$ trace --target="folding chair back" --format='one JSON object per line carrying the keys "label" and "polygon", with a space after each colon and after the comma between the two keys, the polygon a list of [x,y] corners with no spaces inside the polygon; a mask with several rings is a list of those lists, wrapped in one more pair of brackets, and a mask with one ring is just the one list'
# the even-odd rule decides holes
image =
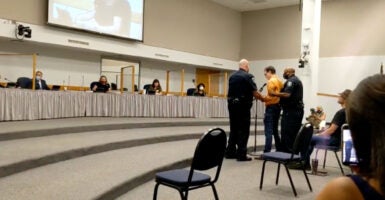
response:
{"label": "folding chair back", "polygon": [[314,130],[312,125],[309,123],[307,123],[301,127],[295,140],[293,145],[293,149],[292,149],[294,154],[298,154],[301,152],[306,152],[308,148],[309,148],[313,133]]}
{"label": "folding chair back", "polygon": [[221,166],[223,159],[225,151],[226,145],[226,135],[223,130],[219,128],[214,128],[216,129],[212,129],[203,135],[198,144],[195,151],[193,160],[191,165],[192,169],[201,170],[206,170],[210,169],[214,167]]}

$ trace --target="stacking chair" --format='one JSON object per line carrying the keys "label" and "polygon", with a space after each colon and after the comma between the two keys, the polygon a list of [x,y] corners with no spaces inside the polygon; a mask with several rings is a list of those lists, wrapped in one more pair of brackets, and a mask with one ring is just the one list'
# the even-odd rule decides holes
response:
{"label": "stacking chair", "polygon": [[193,96],[196,89],[194,88],[190,88],[188,89],[187,90],[186,95],[189,96]]}
{"label": "stacking chair", "polygon": [[302,126],[296,138],[293,146],[292,153],[280,152],[269,152],[262,154],[261,159],[263,160],[263,164],[260,182],[260,190],[262,190],[263,181],[266,161],[274,162],[278,163],[278,166],[276,178],[276,185],[278,185],[280,169],[281,163],[285,167],[294,195],[297,196],[297,193],[295,188],[288,168],[287,164],[294,162],[304,162],[302,169],[304,175],[308,185],[311,192],[312,188],[309,180],[305,170],[305,162],[298,153],[301,152],[306,152],[309,147],[311,140],[313,132],[313,128],[311,124],[307,123]]}
{"label": "stacking chair", "polygon": [[30,78],[26,77],[19,77],[16,82],[18,88],[19,87],[25,89],[31,89],[32,86],[31,85],[32,80]]}
{"label": "stacking chair", "polygon": [[149,87],[153,84],[145,84],[143,87],[143,88],[146,92],[147,95],[148,93],[148,91]]}
{"label": "stacking chair", "polygon": [[[201,138],[197,144],[190,169],[176,169],[157,173],[155,179],[156,184],[154,190],[153,199],[157,200],[157,193],[159,185],[167,186],[175,189],[179,191],[182,200],[187,200],[189,191],[207,186],[211,186],[216,200],[218,200],[217,192],[214,183],[218,180],[222,164],[226,146],[226,135],[223,129],[218,128],[214,128],[205,133]],[[216,167],[215,177],[211,178],[211,176],[202,172]]]}
{"label": "stacking chair", "polygon": [[325,169],[326,160],[327,152],[328,151],[333,151],[335,155],[337,161],[339,165],[342,175],[344,175],[345,174],[340,160],[337,153],[338,152],[341,150],[341,146],[334,146],[320,145],[316,145],[315,147],[316,151],[316,155],[315,157],[317,160],[318,151],[321,149],[325,151],[324,154],[323,165],[323,169]]}

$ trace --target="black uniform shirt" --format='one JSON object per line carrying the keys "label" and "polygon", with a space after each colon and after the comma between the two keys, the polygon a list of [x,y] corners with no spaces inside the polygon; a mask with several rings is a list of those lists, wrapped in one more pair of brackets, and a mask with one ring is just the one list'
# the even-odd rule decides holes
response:
{"label": "black uniform shirt", "polygon": [[332,145],[331,143],[330,145],[339,146],[341,141],[341,128],[343,124],[347,123],[346,117],[346,113],[344,108],[343,108],[339,110],[334,116],[331,123],[337,125],[338,127],[335,131],[335,132],[331,134],[331,138],[333,138],[333,140],[331,140]]}
{"label": "black uniform shirt", "polygon": [[248,73],[242,69],[239,69],[238,71],[231,75],[229,79],[228,98],[238,98],[240,101],[248,103],[252,103],[253,97],[253,92],[257,90],[257,87],[254,81],[254,77],[253,75]]}
{"label": "black uniform shirt", "polygon": [[283,88],[281,92],[287,93],[291,94],[289,98],[280,98],[280,103],[283,108],[303,108],[303,86],[301,81],[294,75],[294,76],[289,77],[285,83]]}

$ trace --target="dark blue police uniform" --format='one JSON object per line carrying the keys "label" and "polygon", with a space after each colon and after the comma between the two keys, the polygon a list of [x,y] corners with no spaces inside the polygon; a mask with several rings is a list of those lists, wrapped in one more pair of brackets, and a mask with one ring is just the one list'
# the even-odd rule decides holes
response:
{"label": "dark blue police uniform", "polygon": [[230,134],[227,147],[226,154],[226,158],[237,158],[238,160],[242,160],[246,159],[247,148],[247,144],[250,133],[250,116],[251,118],[250,110],[252,106],[253,96],[253,92],[257,91],[257,87],[253,79],[255,77],[242,69],[239,69],[238,71],[231,75],[229,79],[228,98],[228,107],[230,119]]}
{"label": "dark blue police uniform", "polygon": [[285,98],[281,97],[280,100],[280,104],[283,110],[281,122],[281,139],[282,151],[287,152],[291,152],[292,147],[297,134],[301,126],[304,113],[303,94],[303,86],[301,81],[294,75],[287,79],[282,90],[282,92],[291,94],[289,98]]}

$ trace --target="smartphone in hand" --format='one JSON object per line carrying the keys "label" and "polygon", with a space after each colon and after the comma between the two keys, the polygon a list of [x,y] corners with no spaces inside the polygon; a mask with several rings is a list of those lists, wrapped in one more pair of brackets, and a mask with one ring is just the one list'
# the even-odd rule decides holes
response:
{"label": "smartphone in hand", "polygon": [[342,161],[344,165],[353,166],[359,165],[358,164],[358,160],[356,154],[356,152],[354,148],[350,130],[348,124],[344,124],[342,127],[342,139],[343,143],[342,148]]}

